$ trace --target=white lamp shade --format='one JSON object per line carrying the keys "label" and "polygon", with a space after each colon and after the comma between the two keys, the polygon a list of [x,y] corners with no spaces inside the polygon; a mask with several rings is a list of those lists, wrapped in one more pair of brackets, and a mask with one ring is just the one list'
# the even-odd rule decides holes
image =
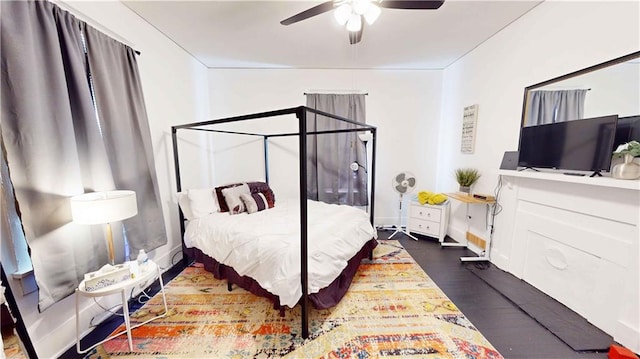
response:
{"label": "white lamp shade", "polygon": [[72,215],[74,222],[81,224],[103,224],[123,220],[134,216],[138,213],[137,206],[136,195],[134,191],[124,190],[114,190],[116,191],[94,192],[72,197],[70,201]]}

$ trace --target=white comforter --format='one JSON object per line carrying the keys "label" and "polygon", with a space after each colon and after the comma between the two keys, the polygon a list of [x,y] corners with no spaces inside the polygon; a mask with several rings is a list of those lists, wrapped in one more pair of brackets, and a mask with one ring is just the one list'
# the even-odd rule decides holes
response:
{"label": "white comforter", "polygon": [[[251,214],[244,213],[235,215],[224,213],[216,213],[189,221],[185,233],[185,243],[187,247],[196,247],[219,262],[232,267],[241,275],[245,275],[254,279],[266,290],[280,297],[281,304],[294,307],[301,297],[300,264],[300,233],[299,200],[285,200],[277,202],[274,208]],[[341,205],[330,205],[322,202],[308,201],[308,283],[309,293],[315,293],[331,283],[347,265],[347,261],[357,253],[367,241],[378,236],[371,225],[367,213],[357,208]]]}

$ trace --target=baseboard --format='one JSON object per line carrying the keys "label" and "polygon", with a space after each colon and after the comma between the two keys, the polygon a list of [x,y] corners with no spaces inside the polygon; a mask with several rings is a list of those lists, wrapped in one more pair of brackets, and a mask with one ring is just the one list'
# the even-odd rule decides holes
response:
{"label": "baseboard", "polygon": [[461,243],[465,243],[466,241],[466,229],[463,229],[455,226],[451,223],[450,223],[448,228],[447,235],[449,237],[457,242]]}
{"label": "baseboard", "polygon": [[492,250],[491,255],[491,262],[497,267],[502,270],[507,271],[508,271],[509,261],[509,257],[506,256],[494,250]]}
{"label": "baseboard", "polygon": [[[399,217],[377,217],[375,218],[374,219],[374,223],[376,228],[380,227],[384,227],[389,228],[392,226],[397,226],[398,218]],[[406,226],[406,218],[401,219],[403,223],[403,227]]]}
{"label": "baseboard", "polygon": [[618,323],[618,329],[616,335],[614,335],[614,340],[635,353],[640,353],[640,332],[639,328],[633,326],[623,321],[619,320]]}

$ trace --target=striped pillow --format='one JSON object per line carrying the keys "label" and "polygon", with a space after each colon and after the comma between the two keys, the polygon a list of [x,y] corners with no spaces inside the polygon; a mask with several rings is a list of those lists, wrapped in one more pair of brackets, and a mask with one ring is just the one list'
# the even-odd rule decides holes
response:
{"label": "striped pillow", "polygon": [[257,192],[259,193],[245,194],[241,194],[240,197],[248,213],[250,214],[267,209],[269,206],[267,199],[263,193]]}
{"label": "striped pillow", "polygon": [[227,202],[224,195],[222,191],[229,188],[245,185],[249,186],[249,192],[253,194],[260,193],[264,194],[268,204],[268,208],[273,208],[275,205],[275,197],[273,192],[267,183],[263,182],[249,182],[245,183],[234,183],[221,186],[215,188],[215,193],[217,198],[217,202],[219,207],[219,212],[229,212],[230,210],[226,202]]}
{"label": "striped pillow", "polygon": [[247,211],[244,204],[240,197],[243,193],[249,195],[250,193],[249,187],[245,184],[241,184],[243,185],[228,188],[221,190],[230,213],[231,214],[237,214]]}

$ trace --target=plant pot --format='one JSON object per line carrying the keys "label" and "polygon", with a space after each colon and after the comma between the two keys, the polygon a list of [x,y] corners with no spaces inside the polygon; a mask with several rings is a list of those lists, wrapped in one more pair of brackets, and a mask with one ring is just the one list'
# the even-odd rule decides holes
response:
{"label": "plant pot", "polygon": [[612,175],[614,178],[631,180],[640,178],[640,167],[637,163],[633,162],[634,158],[631,154],[625,154],[623,158],[624,159],[624,163],[617,164],[612,171]]}
{"label": "plant pot", "polygon": [[460,192],[464,192],[465,193],[470,194],[471,190],[471,187],[469,186],[460,186],[459,189]]}

